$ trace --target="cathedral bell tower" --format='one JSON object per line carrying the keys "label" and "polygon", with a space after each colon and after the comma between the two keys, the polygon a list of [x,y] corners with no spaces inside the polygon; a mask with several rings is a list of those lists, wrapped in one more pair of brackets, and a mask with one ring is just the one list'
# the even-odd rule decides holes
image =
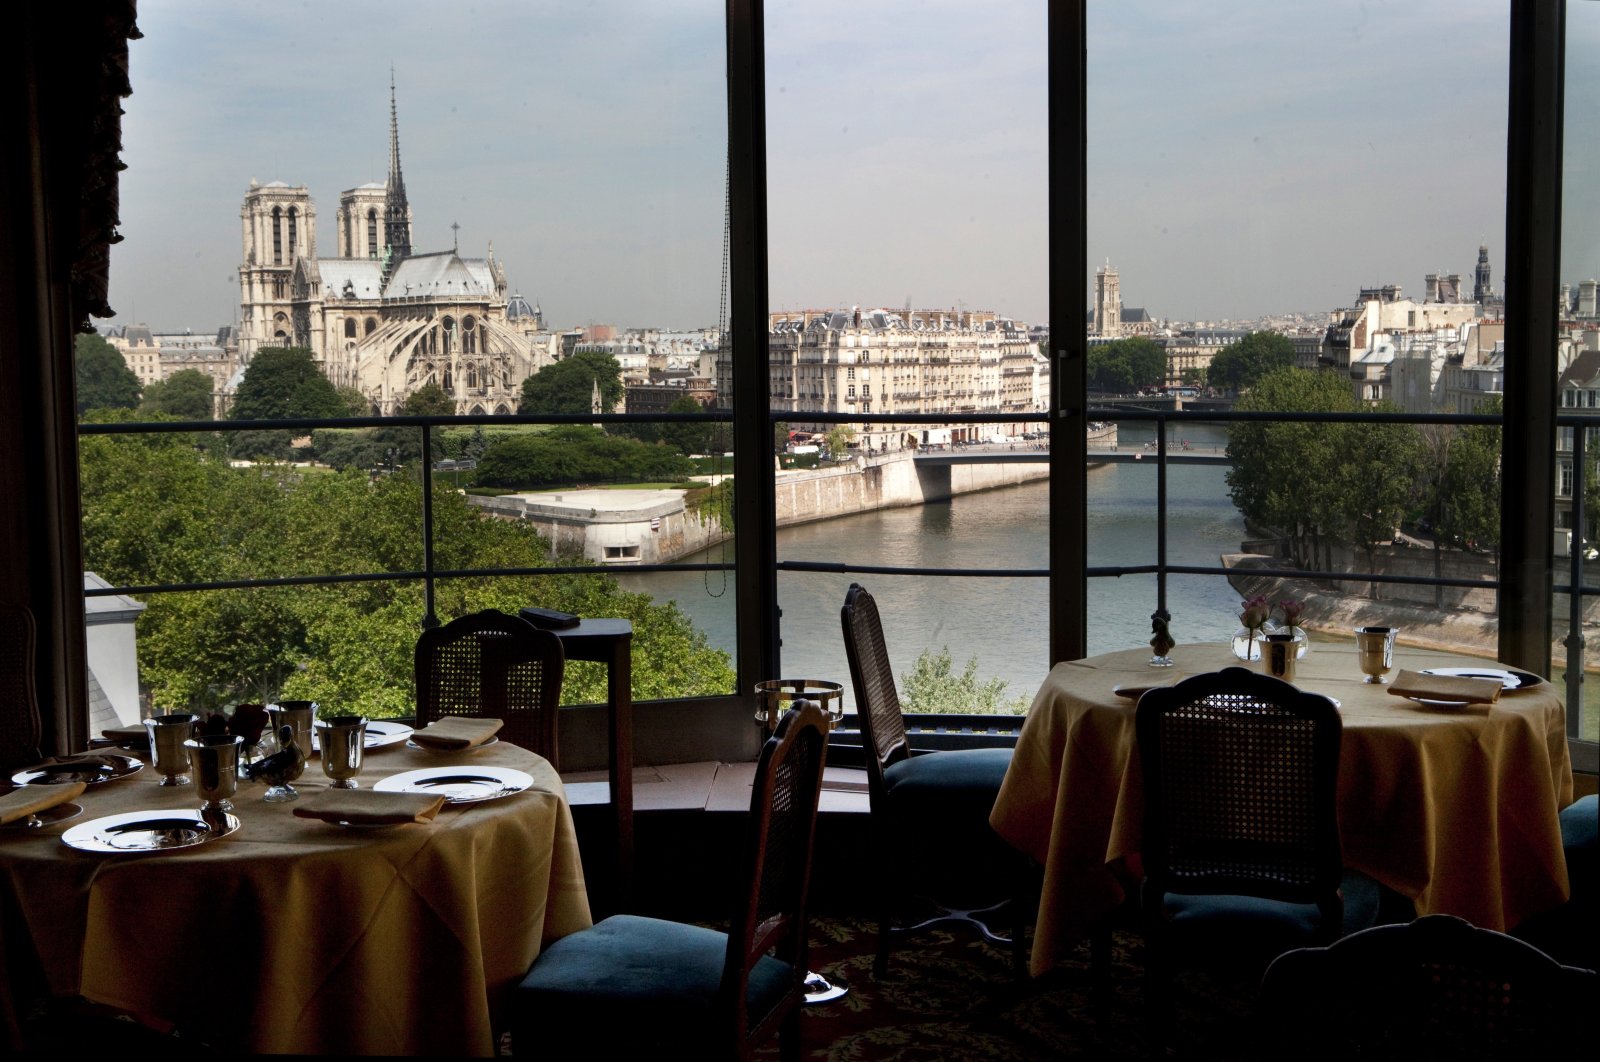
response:
{"label": "cathedral bell tower", "polygon": [[291,345],[295,333],[291,303],[291,281],[296,258],[315,258],[315,208],[307,188],[274,181],[262,186],[253,180],[241,208],[242,244],[243,259],[238,273],[241,289],[240,360],[247,364],[259,346]]}

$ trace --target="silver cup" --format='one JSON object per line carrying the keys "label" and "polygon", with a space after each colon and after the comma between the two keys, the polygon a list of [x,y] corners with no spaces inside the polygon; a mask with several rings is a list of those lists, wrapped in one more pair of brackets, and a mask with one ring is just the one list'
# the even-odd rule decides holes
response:
{"label": "silver cup", "polygon": [[269,718],[269,732],[277,735],[285,724],[293,728],[295,744],[308,760],[312,754],[312,735],[318,704],[312,701],[281,701],[266,708]]}
{"label": "silver cup", "polygon": [[1271,676],[1293,683],[1295,676],[1298,645],[1293,634],[1287,633],[1270,633],[1263,636],[1263,662],[1265,672]]}
{"label": "silver cup", "polygon": [[152,768],[162,776],[158,784],[164,787],[188,785],[190,780],[186,773],[191,763],[184,743],[193,736],[195,720],[193,713],[182,712],[150,717],[143,721],[148,734]]}
{"label": "silver cup", "polygon": [[359,787],[356,777],[362,768],[367,720],[361,716],[333,716],[317,721],[316,729],[323,772],[332,779],[331,788],[354,789]]}
{"label": "silver cup", "polygon": [[229,798],[237,792],[237,770],[242,738],[230,735],[201,735],[185,741],[196,789],[202,800],[201,812],[231,811],[233,806]]}
{"label": "silver cup", "polygon": [[1371,684],[1384,684],[1384,676],[1393,666],[1393,649],[1399,628],[1384,626],[1368,626],[1355,629],[1359,668],[1367,677],[1365,682]]}

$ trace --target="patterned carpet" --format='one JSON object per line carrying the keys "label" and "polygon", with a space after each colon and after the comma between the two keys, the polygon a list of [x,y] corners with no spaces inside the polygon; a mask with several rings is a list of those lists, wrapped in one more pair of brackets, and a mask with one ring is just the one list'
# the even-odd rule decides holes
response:
{"label": "patterned carpet", "polygon": [[[812,968],[851,986],[848,994],[836,1002],[807,1008],[802,1022],[806,1058],[834,1062],[953,1060],[971,1059],[1030,1060],[1075,1057],[1116,1059],[1162,1057],[1228,1059],[1249,1057],[1256,975],[1180,975],[1175,1035],[1163,1045],[1146,1022],[1139,937],[1120,933],[1114,937],[1111,984],[1095,992],[1089,975],[1087,947],[1069,963],[1041,979],[1019,982],[1012,977],[1009,953],[964,927],[930,929],[910,939],[898,939],[885,980],[876,983],[870,974],[876,938],[872,922],[854,917],[812,918]],[[777,1058],[776,1046],[768,1046],[761,1057]]]}

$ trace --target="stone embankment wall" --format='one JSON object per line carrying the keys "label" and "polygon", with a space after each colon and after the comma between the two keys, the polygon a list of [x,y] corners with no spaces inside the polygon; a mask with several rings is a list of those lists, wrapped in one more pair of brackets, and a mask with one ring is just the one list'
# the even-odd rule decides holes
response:
{"label": "stone embankment wall", "polygon": [[841,467],[778,473],[775,486],[777,523],[781,527],[883,508],[909,506],[947,500],[956,495],[1014,485],[1049,478],[1047,462],[935,465],[918,465],[909,452],[900,452],[862,459]]}

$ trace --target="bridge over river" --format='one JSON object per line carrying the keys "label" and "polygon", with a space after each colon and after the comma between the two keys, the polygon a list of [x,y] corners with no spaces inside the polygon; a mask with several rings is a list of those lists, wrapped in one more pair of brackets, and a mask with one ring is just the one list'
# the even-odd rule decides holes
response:
{"label": "bridge over river", "polygon": [[[924,449],[916,451],[914,459],[918,467],[931,467],[976,464],[1042,463],[1050,459],[1048,446],[1026,443],[1008,443],[962,445],[958,448]],[[1168,464],[1226,465],[1230,463],[1222,446],[1183,445],[1180,441],[1168,444],[1167,458]],[[1157,460],[1157,452],[1153,445],[1129,447],[1089,447],[1088,458],[1092,463],[1115,463],[1153,461]]]}

